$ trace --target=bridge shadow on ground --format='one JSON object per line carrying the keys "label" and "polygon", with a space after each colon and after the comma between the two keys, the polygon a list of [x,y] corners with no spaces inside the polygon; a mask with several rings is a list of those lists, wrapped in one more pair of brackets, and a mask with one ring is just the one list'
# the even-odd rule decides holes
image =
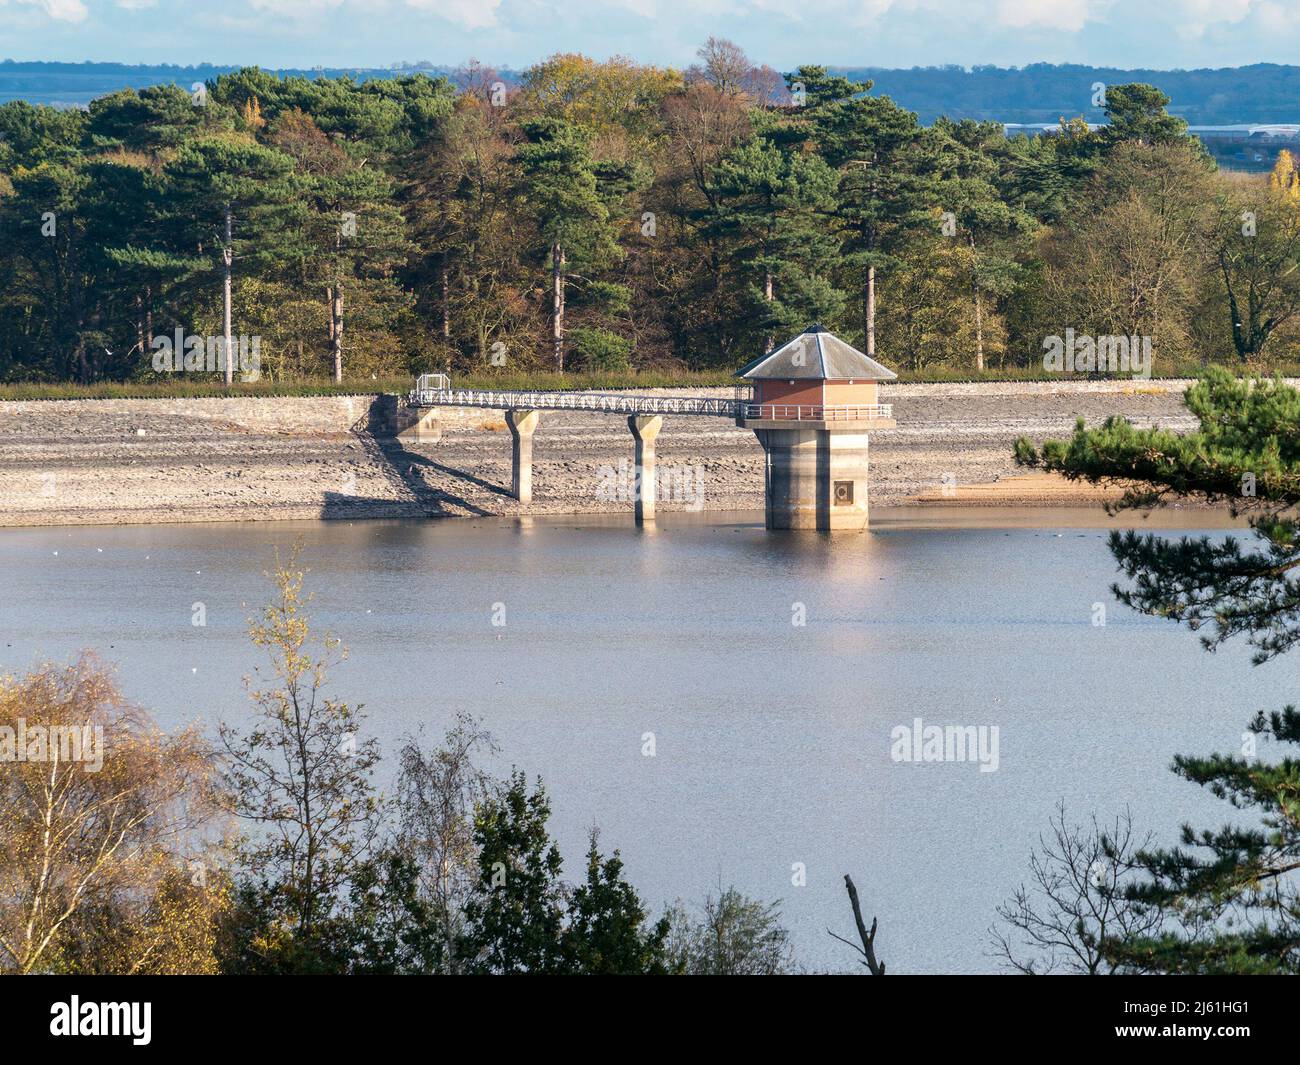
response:
{"label": "bridge shadow on ground", "polygon": [[327,492],[320,518],[333,520],[363,516],[411,516],[413,510],[420,515],[434,517],[457,516],[495,516],[493,512],[448,489],[431,486],[420,473],[421,469],[433,471],[509,500],[514,498],[507,489],[462,470],[438,462],[406,448],[396,437],[374,436],[361,429],[354,434],[369,461],[396,491],[396,499],[380,499],[341,492]]}

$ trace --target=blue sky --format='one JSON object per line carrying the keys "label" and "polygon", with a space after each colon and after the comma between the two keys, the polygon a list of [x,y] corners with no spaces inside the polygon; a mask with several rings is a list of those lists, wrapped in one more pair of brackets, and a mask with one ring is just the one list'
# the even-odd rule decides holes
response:
{"label": "blue sky", "polygon": [[947,63],[1017,65],[1038,61],[1155,68],[1215,66],[1300,61],[1300,0],[0,0],[0,58],[78,61],[256,63],[267,66],[385,66],[397,61],[460,62],[468,58],[519,68],[556,51],[580,51],[601,58],[620,53],[647,62],[685,66],[708,34],[730,37],[755,59],[783,70],[805,61],[841,65],[911,66]]}

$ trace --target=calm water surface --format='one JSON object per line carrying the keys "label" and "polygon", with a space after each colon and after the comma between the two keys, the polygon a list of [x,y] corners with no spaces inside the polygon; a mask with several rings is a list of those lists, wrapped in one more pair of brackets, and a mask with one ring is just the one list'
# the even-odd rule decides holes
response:
{"label": "calm water surface", "polygon": [[[1218,824],[1224,807],[1167,772],[1172,754],[1236,750],[1247,717],[1295,698],[1286,661],[1252,669],[1241,647],[1207,655],[1185,629],[1128,613],[1107,592],[1116,574],[1101,528],[923,528],[914,520],[884,520],[866,535],[769,534],[751,519],[666,517],[652,533],[618,520],[227,524],[0,531],[0,665],[11,671],[94,647],[118,666],[124,689],[164,725],[241,719],[249,710],[240,679],[258,660],[243,634],[246,616],[268,596],[264,575],[275,548],[303,538],[317,620],[346,641],[352,656],[333,676],[336,696],[366,703],[370,727],[388,752],[417,729],[436,740],[460,710],[479,715],[503,748],[495,770],[515,765],[546,780],[569,876],[578,876],[588,827],[599,824],[604,846],[621,848],[630,878],[654,907],[678,897],[693,903],[726,884],[781,903],[801,962],[812,969],[850,969],[854,957],[825,931],[852,932],[841,876],[852,872],[869,912],[880,916],[879,952],[896,972],[992,970],[984,936],[997,906],[1023,878],[1029,852],[1059,799],[1076,815],[1112,815],[1130,803],[1142,825],[1168,840],[1184,818]],[[975,764],[902,764],[890,760],[890,731],[919,717],[926,723],[999,726],[999,770],[985,773]],[[207,627],[191,625],[193,603],[206,604]],[[1093,603],[1106,603],[1108,624],[1093,626]],[[654,733],[657,756],[642,756],[642,734]],[[793,864],[804,863],[808,885],[792,886]],[[491,625],[496,603],[504,604],[506,625]],[[807,624],[791,624],[799,603]]]}

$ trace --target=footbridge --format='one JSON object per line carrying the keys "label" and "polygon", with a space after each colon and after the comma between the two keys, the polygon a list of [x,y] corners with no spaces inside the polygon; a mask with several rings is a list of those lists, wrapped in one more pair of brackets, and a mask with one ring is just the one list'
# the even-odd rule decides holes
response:
{"label": "footbridge", "polygon": [[[468,389],[453,387],[446,373],[420,375],[406,403],[419,416],[411,434],[419,441],[434,442],[441,436],[437,413],[442,406],[502,410],[512,438],[512,495],[525,505],[532,501],[532,441],[542,411],[555,410],[623,415],[634,439],[635,471],[634,510],[638,523],[654,519],[656,494],[656,443],[665,415],[726,418],[755,432],[767,455],[765,494],[768,528],[865,528],[867,516],[867,431],[894,427],[891,405],[877,403],[876,383],[895,375],[816,325],[786,345],[752,363],[738,374],[756,383],[737,386],[732,397],[644,395],[611,392]],[[773,373],[750,372],[777,361]]]}
{"label": "footbridge", "polygon": [[503,411],[512,439],[511,494],[523,504],[531,503],[533,438],[542,411],[555,410],[598,413],[625,416],[634,441],[634,463],[633,498],[637,523],[654,520],[657,489],[656,441],[665,415],[723,417],[739,422],[751,397],[747,388],[737,388],[733,398],[696,396],[661,396],[581,391],[531,391],[453,388],[446,374],[427,374],[420,376],[408,397],[408,405],[420,414],[414,433],[417,440],[435,441],[440,438],[436,412],[442,407],[470,407]]}
{"label": "footbridge", "polygon": [[409,397],[410,404],[418,409],[441,406],[470,407],[505,410],[565,410],[628,415],[687,415],[735,418],[741,415],[743,407],[751,401],[748,388],[738,390],[735,398],[636,395],[582,391],[525,391],[452,388],[446,374],[421,375]]}

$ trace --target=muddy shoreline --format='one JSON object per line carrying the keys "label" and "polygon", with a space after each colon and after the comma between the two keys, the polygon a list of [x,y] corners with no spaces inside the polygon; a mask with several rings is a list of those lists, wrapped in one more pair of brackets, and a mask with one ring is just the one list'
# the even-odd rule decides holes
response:
{"label": "muddy shoreline", "polygon": [[[0,526],[190,522],[621,513],[628,511],[633,441],[621,416],[543,411],[534,444],[533,503],[524,509],[510,496],[510,437],[498,412],[448,411],[440,442],[427,443],[387,436],[370,418],[370,396],[283,399],[125,400],[0,403]],[[1086,485],[1025,473],[1012,462],[1012,443],[1021,434],[1037,440],[1068,435],[1079,416],[1094,424],[1115,413],[1141,424],[1186,431],[1196,426],[1181,402],[1187,382],[1129,382],[896,385],[882,389],[882,401],[893,404],[898,428],[872,435],[872,506],[1055,507],[1097,506],[1104,494]],[[755,511],[763,506],[763,453],[752,433],[721,418],[668,416],[658,442],[661,511]]]}

